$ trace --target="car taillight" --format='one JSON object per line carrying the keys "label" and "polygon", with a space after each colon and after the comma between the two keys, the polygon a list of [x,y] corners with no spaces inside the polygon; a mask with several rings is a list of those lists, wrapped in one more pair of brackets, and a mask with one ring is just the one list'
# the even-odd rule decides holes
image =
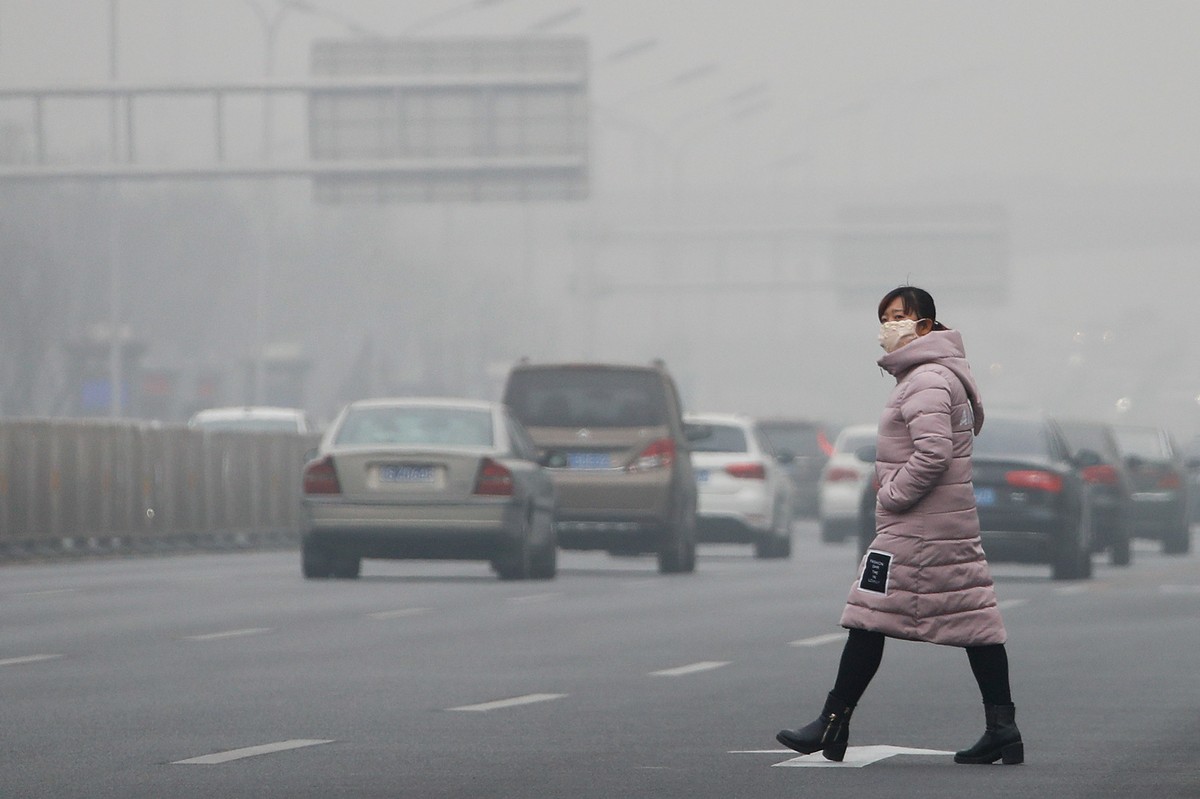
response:
{"label": "car taillight", "polygon": [[1162,475],[1157,482],[1157,488],[1165,490],[1178,490],[1182,485],[1182,481],[1179,475],[1173,472],[1169,472]]}
{"label": "car taillight", "polygon": [[506,467],[490,458],[484,458],[481,462],[473,493],[480,495],[499,496],[511,496],[514,490],[512,472]]}
{"label": "car taillight", "polygon": [[630,463],[626,466],[626,470],[632,472],[644,471],[659,468],[669,467],[673,464],[676,453],[675,441],[669,438],[657,439],[650,444]]}
{"label": "car taillight", "polygon": [[764,465],[758,462],[750,462],[746,463],[739,463],[726,465],[724,470],[733,477],[744,479],[766,479],[766,473]]}
{"label": "car taillight", "polygon": [[827,457],[832,456],[834,449],[834,445],[828,438],[824,430],[819,430],[817,436],[817,443],[823,454]]}
{"label": "car taillight", "polygon": [[340,483],[331,456],[327,456],[321,459],[310,462],[303,471],[303,493],[308,494],[341,494]]}
{"label": "car taillight", "polygon": [[1007,484],[1011,487],[1038,490],[1053,493],[1060,493],[1063,488],[1063,481],[1060,476],[1051,472],[1039,470],[1019,470],[1008,472],[1005,477]]}
{"label": "car taillight", "polygon": [[1104,464],[1085,467],[1081,472],[1082,479],[1089,484],[1104,485],[1118,485],[1118,474],[1115,468],[1110,465]]}
{"label": "car taillight", "polygon": [[858,472],[852,469],[844,467],[832,467],[826,471],[823,480],[829,483],[847,481],[857,481],[859,478]]}

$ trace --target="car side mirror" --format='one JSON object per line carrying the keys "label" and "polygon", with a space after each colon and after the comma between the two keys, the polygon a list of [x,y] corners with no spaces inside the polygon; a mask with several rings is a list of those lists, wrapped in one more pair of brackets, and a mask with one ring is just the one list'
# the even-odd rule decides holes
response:
{"label": "car side mirror", "polygon": [[875,462],[877,458],[877,451],[875,445],[866,445],[854,450],[855,457],[864,462],[871,463]]}
{"label": "car side mirror", "polygon": [[780,463],[785,465],[793,463],[796,458],[795,454],[789,450],[783,449],[785,450],[779,450],[776,454],[776,460]]}
{"label": "car side mirror", "polygon": [[541,466],[549,468],[565,468],[567,465],[567,458],[562,452],[555,450],[548,450],[541,455],[538,461]]}
{"label": "car side mirror", "polygon": [[700,441],[708,438],[712,436],[714,431],[712,425],[684,423],[684,433],[687,440],[691,442]]}
{"label": "car side mirror", "polygon": [[1086,448],[1080,450],[1074,455],[1073,460],[1074,465],[1080,469],[1084,469],[1104,464],[1103,460],[1097,452]]}

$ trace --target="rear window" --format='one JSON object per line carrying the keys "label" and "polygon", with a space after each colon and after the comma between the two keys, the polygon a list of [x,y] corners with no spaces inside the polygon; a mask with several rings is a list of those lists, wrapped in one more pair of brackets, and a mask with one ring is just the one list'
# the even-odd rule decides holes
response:
{"label": "rear window", "polygon": [[536,369],[512,372],[506,392],[505,401],[525,427],[628,427],[659,426],[668,423],[665,411],[667,401],[657,374],[649,371],[629,370]]}
{"label": "rear window", "polygon": [[1073,453],[1086,449],[1110,458],[1115,456],[1112,441],[1105,427],[1100,425],[1065,422],[1060,422],[1060,426]]}
{"label": "rear window", "polygon": [[844,434],[837,439],[835,450],[840,453],[852,453],[863,447],[876,445],[878,435],[875,431],[869,432]]}
{"label": "rear window", "polygon": [[493,445],[492,414],[485,410],[453,408],[406,407],[353,408],[348,412],[337,432],[333,443],[340,445],[428,445],[488,447]]}
{"label": "rear window", "polygon": [[775,452],[786,451],[798,456],[820,456],[824,454],[819,439],[820,428],[815,425],[780,424],[765,423],[760,426]]}
{"label": "rear window", "polygon": [[748,452],[747,441],[744,431],[740,427],[725,425],[711,425],[712,434],[706,438],[693,442],[689,448],[694,452]]}
{"label": "rear window", "polygon": [[215,432],[288,432],[293,433],[300,432],[300,425],[296,420],[280,418],[242,418],[238,419],[225,419],[197,420],[191,426],[197,429]]}
{"label": "rear window", "polygon": [[980,433],[975,439],[973,447],[973,455],[998,458],[1035,456],[1041,458],[1051,457],[1051,449],[1045,426],[1038,420],[995,419],[989,418]]}
{"label": "rear window", "polygon": [[1157,428],[1118,427],[1114,429],[1118,446],[1122,455],[1127,457],[1133,456],[1146,460],[1161,461],[1170,459],[1171,455],[1167,448],[1165,438]]}

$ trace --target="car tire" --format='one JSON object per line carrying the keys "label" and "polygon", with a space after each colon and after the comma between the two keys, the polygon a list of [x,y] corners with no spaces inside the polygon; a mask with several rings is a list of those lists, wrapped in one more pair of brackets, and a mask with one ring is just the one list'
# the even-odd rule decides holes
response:
{"label": "car tire", "polygon": [[1186,523],[1165,535],[1162,540],[1162,550],[1163,554],[1177,555],[1186,554],[1190,551],[1191,538],[1189,526]]}
{"label": "car tire", "polygon": [[696,554],[695,515],[693,510],[678,512],[668,529],[662,546],[657,555],[659,572],[664,574],[679,573],[691,573],[695,571]]}
{"label": "car tire", "polygon": [[356,556],[342,554],[331,557],[332,571],[332,577],[339,579],[359,579],[361,572],[361,558]]}
{"label": "car tire", "polygon": [[792,517],[782,506],[775,511],[774,522],[770,531],[755,543],[755,557],[761,559],[785,559],[791,557],[792,549],[791,529],[792,525]]}
{"label": "car tire", "polygon": [[1132,559],[1132,551],[1130,535],[1128,530],[1122,529],[1113,533],[1113,538],[1110,542],[1108,548],[1110,565],[1117,566],[1130,566]]}
{"label": "car tire", "polygon": [[535,552],[531,540],[533,529],[533,510],[526,511],[520,539],[513,545],[507,555],[494,561],[492,565],[500,580],[524,580],[533,577]]}
{"label": "car tire", "polygon": [[302,576],[307,579],[326,579],[333,576],[333,564],[329,553],[322,547],[311,540],[305,539],[302,544],[301,558]]}
{"label": "car tire", "polygon": [[549,580],[555,578],[557,569],[557,542],[554,530],[554,521],[552,516],[549,521],[549,530],[546,543],[539,546],[533,554],[531,566],[531,575],[532,579]]}
{"label": "car tire", "polygon": [[1072,580],[1087,579],[1091,577],[1091,554],[1088,549],[1080,545],[1082,521],[1077,520],[1073,530],[1068,534],[1062,536],[1055,551],[1051,565],[1051,577],[1055,580]]}

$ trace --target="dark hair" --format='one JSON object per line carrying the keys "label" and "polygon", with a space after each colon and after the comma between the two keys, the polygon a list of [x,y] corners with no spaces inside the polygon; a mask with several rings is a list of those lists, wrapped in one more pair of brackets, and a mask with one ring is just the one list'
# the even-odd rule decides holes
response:
{"label": "dark hair", "polygon": [[908,314],[915,314],[918,319],[928,319],[934,322],[933,329],[938,330],[948,329],[938,321],[935,302],[929,292],[913,286],[902,286],[889,291],[878,304],[877,318],[882,319],[887,308],[897,298],[901,298],[904,312]]}

